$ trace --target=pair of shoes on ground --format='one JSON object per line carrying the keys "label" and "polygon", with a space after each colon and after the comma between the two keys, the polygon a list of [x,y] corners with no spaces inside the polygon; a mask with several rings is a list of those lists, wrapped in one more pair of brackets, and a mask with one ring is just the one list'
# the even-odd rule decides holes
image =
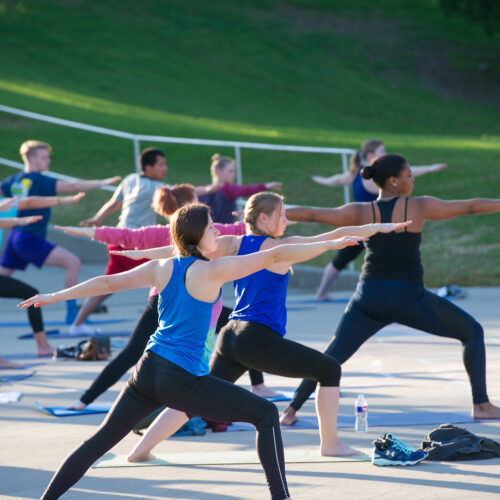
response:
{"label": "pair of shoes on ground", "polygon": [[372,464],[379,466],[401,465],[400,466],[414,465],[425,459],[428,455],[428,453],[421,450],[414,450],[409,446],[391,433],[387,433],[382,436],[373,442],[374,446],[372,457]]}

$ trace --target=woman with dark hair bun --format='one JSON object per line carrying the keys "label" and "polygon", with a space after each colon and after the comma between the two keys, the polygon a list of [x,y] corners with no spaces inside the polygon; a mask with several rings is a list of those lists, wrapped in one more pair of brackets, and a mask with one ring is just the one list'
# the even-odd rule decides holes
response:
{"label": "woman with dark hair bun", "polygon": [[[444,200],[428,196],[410,197],[414,186],[413,172],[404,157],[397,155],[387,155],[378,159],[371,165],[363,168],[361,174],[365,179],[373,179],[379,188],[379,196],[375,202],[351,203],[338,208],[323,208],[301,207],[288,209],[286,215],[290,220],[322,223],[336,226],[343,225],[356,225],[379,222],[402,222],[411,220],[412,224],[402,230],[387,234],[376,234],[365,243],[367,251],[358,285],[349,303],[332,340],[325,352],[343,364],[374,334],[391,323],[398,323],[439,336],[459,340],[463,345],[463,361],[471,384],[473,403],[472,414],[474,418],[489,419],[500,419],[500,409],[489,401],[486,388],[486,370],[483,328],[474,318],[457,306],[425,289],[423,283],[423,269],[420,258],[421,233],[426,220],[445,220],[464,215],[500,213],[500,199]],[[290,424],[297,421],[296,413],[314,390],[316,382],[304,379],[295,394],[294,398],[283,414],[282,423]]]}
{"label": "woman with dark hair bun", "polygon": [[[324,186],[352,186],[353,198],[355,202],[368,202],[373,201],[377,198],[379,189],[375,182],[361,175],[361,170],[386,154],[385,144],[379,139],[368,139],[362,142],[361,148],[351,157],[349,168],[347,172],[329,177],[313,176],[313,181]],[[364,244],[356,247],[348,247],[339,251],[331,263],[326,266],[319,286],[315,296],[318,301],[331,300],[327,293],[328,289],[337,278],[342,270],[359,255],[364,251]],[[439,163],[426,166],[411,167],[414,177],[422,176],[428,173],[436,172],[446,168],[446,164]]]}

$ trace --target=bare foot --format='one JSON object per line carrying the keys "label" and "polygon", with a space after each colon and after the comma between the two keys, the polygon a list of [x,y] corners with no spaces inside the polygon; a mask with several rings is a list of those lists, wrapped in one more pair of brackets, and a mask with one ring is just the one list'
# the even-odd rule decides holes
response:
{"label": "bare foot", "polygon": [[328,445],[321,445],[320,450],[320,454],[323,456],[356,456],[364,454],[360,451],[350,447],[340,441],[335,442]]}
{"label": "bare foot", "polygon": [[323,295],[318,295],[316,296],[316,300],[321,302],[322,301],[332,301],[336,299],[333,296],[326,294]]}
{"label": "bare foot", "polygon": [[289,407],[284,410],[282,417],[280,419],[280,424],[283,425],[292,425],[299,421],[299,419],[296,415],[296,410],[290,407]]}
{"label": "bare foot", "polygon": [[0,356],[0,369],[23,369],[25,365],[20,364],[4,358]]}
{"label": "bare foot", "polygon": [[262,383],[263,384],[253,385],[251,387],[251,392],[261,397],[274,397],[283,396],[283,394],[278,392]]}
{"label": "bare foot", "polygon": [[54,349],[49,345],[46,347],[42,348],[38,347],[37,350],[37,356],[40,357],[49,357],[53,355],[54,353]]}
{"label": "bare foot", "polygon": [[489,402],[478,404],[473,405],[472,416],[477,419],[500,419],[500,408],[496,406]]}
{"label": "bare foot", "polygon": [[144,455],[137,454],[133,452],[131,452],[127,457],[127,461],[132,463],[137,462],[147,461],[156,459],[156,456],[151,453],[148,453]]}
{"label": "bare foot", "polygon": [[77,400],[66,408],[66,409],[71,410],[83,411],[84,410],[87,408],[87,405],[81,401],[79,400]]}

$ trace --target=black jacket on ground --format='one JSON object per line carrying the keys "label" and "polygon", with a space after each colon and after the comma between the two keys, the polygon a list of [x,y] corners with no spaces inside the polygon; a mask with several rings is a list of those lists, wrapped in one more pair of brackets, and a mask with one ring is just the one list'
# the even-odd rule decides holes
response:
{"label": "black jacket on ground", "polygon": [[421,449],[429,454],[426,460],[444,460],[448,461],[461,460],[473,460],[500,457],[500,443],[486,437],[476,436],[464,428],[456,427],[450,424],[442,424],[439,428],[432,430],[421,444]]}

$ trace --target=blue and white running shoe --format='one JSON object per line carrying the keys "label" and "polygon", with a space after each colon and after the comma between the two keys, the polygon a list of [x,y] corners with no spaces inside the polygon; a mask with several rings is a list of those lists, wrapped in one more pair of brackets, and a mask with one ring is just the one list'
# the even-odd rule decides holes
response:
{"label": "blue and white running shoe", "polygon": [[428,453],[421,450],[413,450],[406,444],[389,432],[373,442],[374,446],[372,457],[372,464],[379,466],[402,465],[400,466],[414,465],[425,459],[428,455]]}

